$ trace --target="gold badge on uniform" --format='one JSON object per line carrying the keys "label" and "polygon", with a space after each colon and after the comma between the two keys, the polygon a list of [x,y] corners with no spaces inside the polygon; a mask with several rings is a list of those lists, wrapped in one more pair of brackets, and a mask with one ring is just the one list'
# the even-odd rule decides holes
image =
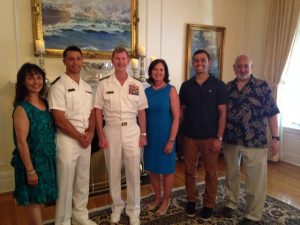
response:
{"label": "gold badge on uniform", "polygon": [[139,86],[132,84],[133,85],[129,85],[129,94],[135,95],[139,95]]}

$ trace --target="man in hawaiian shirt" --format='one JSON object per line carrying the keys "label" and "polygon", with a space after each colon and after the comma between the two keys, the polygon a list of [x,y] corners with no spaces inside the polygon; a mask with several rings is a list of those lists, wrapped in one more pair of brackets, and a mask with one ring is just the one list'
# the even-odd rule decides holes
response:
{"label": "man in hawaiian shirt", "polygon": [[241,55],[237,57],[233,66],[236,76],[236,78],[227,84],[228,92],[227,124],[224,139],[224,154],[227,165],[227,171],[225,185],[226,190],[225,199],[225,207],[223,210],[224,217],[231,218],[238,207],[238,199],[240,183],[240,163],[242,158],[246,177],[245,183],[246,197],[246,210],[244,218],[239,224],[244,225],[254,224],[261,220],[262,212],[266,195],[267,181],[267,164],[268,154],[266,128],[267,121],[273,138],[269,144],[271,153],[276,154],[279,148],[279,142],[277,116],[279,110],[274,100],[270,89],[266,81],[255,78],[252,74],[252,61],[247,55]]}

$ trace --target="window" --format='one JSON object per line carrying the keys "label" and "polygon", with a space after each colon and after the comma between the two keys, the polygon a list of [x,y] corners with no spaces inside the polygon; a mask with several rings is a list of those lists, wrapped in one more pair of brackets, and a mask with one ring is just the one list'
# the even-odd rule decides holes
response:
{"label": "window", "polygon": [[280,109],[282,117],[282,126],[286,127],[300,130],[300,70],[300,26],[299,19],[298,23],[295,39],[288,58],[280,84],[278,95],[278,102]]}

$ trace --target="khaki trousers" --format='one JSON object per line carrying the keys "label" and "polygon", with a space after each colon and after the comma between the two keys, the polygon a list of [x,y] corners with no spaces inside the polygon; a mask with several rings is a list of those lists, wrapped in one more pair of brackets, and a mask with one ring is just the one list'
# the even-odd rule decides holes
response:
{"label": "khaki trousers", "polygon": [[245,217],[252,220],[257,221],[261,220],[262,212],[264,205],[266,195],[267,183],[267,164],[268,150],[265,148],[250,148],[243,146],[236,145],[232,145],[224,144],[224,154],[227,165],[227,170],[225,184],[226,191],[225,198],[225,206],[234,209],[238,209],[238,203],[240,187],[240,168],[241,158],[244,169],[246,177],[245,181],[246,203],[246,210]]}
{"label": "khaki trousers", "polygon": [[105,159],[107,169],[109,177],[109,184],[110,194],[113,202],[112,207],[112,211],[120,212],[124,207],[125,205],[121,195],[121,170],[123,163],[125,167],[127,194],[126,212],[128,216],[138,217],[140,213],[140,151],[139,145],[140,129],[135,120],[134,122],[128,122],[126,126],[116,125],[112,123],[107,123],[104,128],[105,137],[108,142],[108,149],[104,149]]}
{"label": "khaki trousers", "polygon": [[201,156],[205,171],[205,190],[203,196],[203,207],[214,208],[215,206],[216,197],[217,191],[217,181],[218,159],[219,152],[211,152],[210,148],[211,148],[214,139],[200,140],[193,139],[185,136],[184,139],[184,152],[185,174],[185,183],[187,194],[187,202],[196,202],[198,197],[197,182],[197,168],[199,156],[201,153]]}

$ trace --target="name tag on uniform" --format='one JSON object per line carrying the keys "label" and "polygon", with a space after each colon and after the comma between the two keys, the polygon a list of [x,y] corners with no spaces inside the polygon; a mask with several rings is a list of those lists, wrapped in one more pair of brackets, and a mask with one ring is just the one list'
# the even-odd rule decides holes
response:
{"label": "name tag on uniform", "polygon": [[135,95],[139,95],[139,86],[135,85],[129,85],[129,94]]}
{"label": "name tag on uniform", "polygon": [[107,91],[106,94],[113,94],[115,92],[113,91]]}
{"label": "name tag on uniform", "polygon": [[76,90],[73,88],[69,89],[68,88],[68,92],[72,92]]}

